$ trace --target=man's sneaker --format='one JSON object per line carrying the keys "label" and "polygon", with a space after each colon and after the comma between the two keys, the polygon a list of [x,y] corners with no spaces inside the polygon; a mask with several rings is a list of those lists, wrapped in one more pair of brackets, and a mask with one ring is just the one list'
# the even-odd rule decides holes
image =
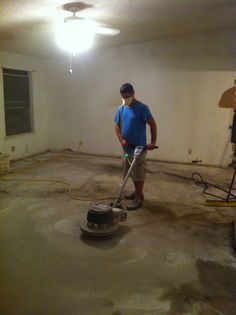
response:
{"label": "man's sneaker", "polygon": [[130,194],[125,196],[125,199],[130,200],[136,199],[135,198],[135,192],[134,192]]}
{"label": "man's sneaker", "polygon": [[[134,200],[136,196],[136,193],[134,192],[129,195],[127,195],[126,194],[125,199],[130,200]],[[144,200],[144,194],[142,194],[142,200]]]}
{"label": "man's sneaker", "polygon": [[132,211],[137,209],[142,206],[142,200],[133,199],[129,205],[127,206],[127,210]]}

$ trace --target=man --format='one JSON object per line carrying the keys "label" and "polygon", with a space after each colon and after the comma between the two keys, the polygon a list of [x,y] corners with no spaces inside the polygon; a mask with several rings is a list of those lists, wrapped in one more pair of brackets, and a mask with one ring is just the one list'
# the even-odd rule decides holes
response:
{"label": "man", "polygon": [[[147,105],[146,105],[135,99],[135,92],[133,86],[129,83],[125,83],[120,87],[120,92],[122,99],[122,105],[118,107],[115,118],[115,130],[124,152],[128,154],[128,158],[124,159],[124,177],[127,172],[136,146],[146,146],[146,124],[150,125],[151,141],[147,146],[147,150],[152,150],[156,147],[157,130],[156,123]],[[146,155],[146,150],[140,154],[140,155],[134,168],[131,175],[135,188],[135,192],[128,196],[125,197],[131,201],[127,208],[129,210],[136,210],[141,206],[144,198],[143,191],[145,177]]]}

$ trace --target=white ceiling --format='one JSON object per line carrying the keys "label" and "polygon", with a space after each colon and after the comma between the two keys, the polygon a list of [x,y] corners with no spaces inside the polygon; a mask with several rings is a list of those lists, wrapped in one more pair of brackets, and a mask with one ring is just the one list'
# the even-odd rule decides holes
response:
{"label": "white ceiling", "polygon": [[[96,47],[108,47],[133,43],[200,32],[204,32],[222,29],[232,28],[236,28],[236,0],[99,0],[86,0],[85,2],[94,6],[81,12],[81,16],[96,20],[112,27],[120,29],[120,35],[113,37],[108,37],[97,35],[96,40]],[[55,42],[55,29],[57,21],[63,21],[64,17],[69,15],[63,9],[64,4],[77,1],[53,0],[0,0],[0,50],[5,50],[19,53],[27,55],[38,56],[50,58],[62,54]]]}

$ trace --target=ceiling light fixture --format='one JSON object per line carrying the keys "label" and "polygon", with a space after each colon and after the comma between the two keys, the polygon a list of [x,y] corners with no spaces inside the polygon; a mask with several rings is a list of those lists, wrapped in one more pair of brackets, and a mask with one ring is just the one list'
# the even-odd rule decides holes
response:
{"label": "ceiling light fixture", "polygon": [[72,13],[72,15],[64,19],[64,23],[58,28],[57,35],[57,42],[60,48],[64,49],[70,53],[70,68],[69,72],[72,73],[72,57],[79,53],[84,52],[93,47],[95,38],[95,34],[105,35],[110,36],[118,35],[120,32],[120,30],[107,27],[101,26],[101,24],[95,21],[86,19],[75,14],[85,9],[93,7],[92,5],[89,5],[82,2],[76,2],[74,3],[70,3],[63,6],[64,9]]}

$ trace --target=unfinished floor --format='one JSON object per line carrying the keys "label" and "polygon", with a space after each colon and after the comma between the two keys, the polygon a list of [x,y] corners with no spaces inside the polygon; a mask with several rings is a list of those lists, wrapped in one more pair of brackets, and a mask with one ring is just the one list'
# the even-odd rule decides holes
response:
{"label": "unfinished floor", "polygon": [[[192,173],[198,171],[208,180],[225,186],[229,184],[233,170],[196,166],[149,162],[145,191],[145,200],[142,209],[128,213],[127,221],[121,225],[117,235],[113,239],[102,241],[88,240],[81,238],[79,224],[85,217],[89,206],[94,201],[81,201],[69,198],[67,194],[68,185],[62,183],[43,181],[24,181],[25,179],[44,180],[57,180],[71,183],[73,188],[72,196],[76,198],[110,198],[115,196],[121,183],[121,159],[59,153],[48,153],[16,162],[11,164],[11,173],[3,178],[12,180],[19,179],[23,181],[0,181],[0,315],[152,315],[195,315],[236,314],[236,260],[231,245],[233,234],[234,208],[206,208],[200,188],[194,185],[190,179]],[[132,188],[130,181],[126,190],[131,192]]]}

